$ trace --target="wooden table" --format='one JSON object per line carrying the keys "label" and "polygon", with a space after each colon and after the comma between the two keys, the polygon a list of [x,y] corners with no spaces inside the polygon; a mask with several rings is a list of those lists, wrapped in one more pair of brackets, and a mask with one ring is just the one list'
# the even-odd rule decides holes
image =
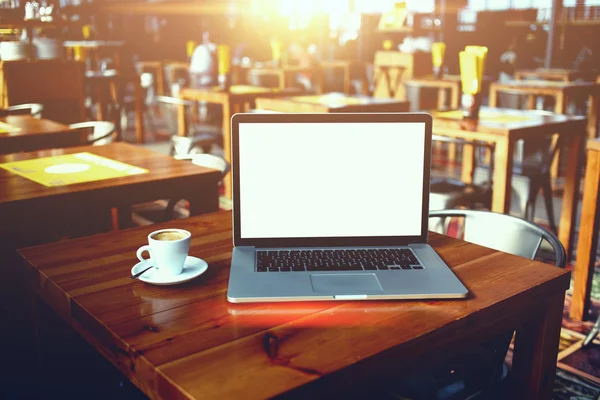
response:
{"label": "wooden table", "polygon": [[390,99],[380,99],[367,96],[357,95],[348,95],[340,93],[330,93],[322,95],[312,95],[276,98],[256,98],[256,108],[258,109],[282,112],[317,113],[363,112],[407,112],[409,109],[409,102]]}
{"label": "wooden table", "polygon": [[[106,115],[106,111],[110,102],[123,105],[125,89],[127,84],[131,84],[134,90],[133,97],[133,107],[135,119],[135,126],[136,144],[145,144],[145,128],[144,123],[145,101],[145,92],[141,85],[141,76],[135,73],[127,74],[121,74],[116,69],[103,71],[86,71],[85,75],[87,84],[91,87],[96,99],[97,104],[96,119],[102,121],[107,120]],[[108,88],[110,98],[107,98],[105,90]],[[120,117],[116,119],[120,122]]]}
{"label": "wooden table", "polygon": [[[517,80],[503,83],[495,82],[491,84],[490,88],[489,103],[490,107],[495,107],[497,103],[498,92],[507,92],[527,95],[527,108],[533,111],[536,107],[536,96],[552,96],[555,100],[555,113],[566,114],[570,98],[577,96],[589,96],[588,113],[588,123],[587,134],[588,138],[594,138],[598,136],[598,124],[600,116],[600,84],[592,82],[563,82],[532,80]],[[557,151],[551,170],[552,176],[556,178],[559,174],[559,167],[560,151]]]}
{"label": "wooden table", "polygon": [[[287,65],[279,67],[271,66],[265,66],[257,67],[255,66],[248,69],[248,74],[263,75],[272,75],[277,76],[278,86],[279,91],[290,87],[290,76],[294,74],[305,73],[314,74],[316,79],[314,79],[315,83],[316,92],[321,94],[322,88],[322,75],[318,68],[314,66],[300,66]],[[237,78],[238,82],[239,78]]]}
{"label": "wooden table", "polygon": [[[301,92],[298,90],[289,89],[283,90],[271,88],[240,85],[234,85],[227,91],[223,91],[217,87],[197,88],[182,88],[179,93],[179,97],[186,100],[201,101],[209,103],[220,104],[222,108],[223,119],[222,124],[224,158],[231,163],[231,133],[230,122],[232,114],[243,112],[248,112],[255,104],[256,97],[282,97]],[[185,136],[189,130],[185,116],[185,110],[182,105],[179,109],[178,125],[179,127],[179,134]],[[231,174],[223,180],[225,191],[225,197],[231,199],[232,189]]]}
{"label": "wooden table", "polygon": [[[582,204],[576,262],[574,272],[572,302],[570,313],[571,318],[581,320],[585,318],[590,307],[590,300],[592,280],[595,266],[598,242],[598,235],[600,223],[600,139],[589,139],[587,145],[587,162]],[[564,236],[570,236],[573,232],[565,232]]]}
{"label": "wooden table", "polygon": [[597,128],[600,112],[600,84],[592,82],[563,82],[532,80],[516,80],[508,82],[493,82],[490,87],[489,103],[490,107],[495,107],[497,103],[498,92],[507,92],[520,94],[524,94],[528,96],[528,103],[527,108],[531,110],[536,108],[535,100],[536,96],[552,96],[555,100],[555,104],[554,113],[566,114],[569,101],[573,96],[589,96],[588,117],[588,138],[594,138],[598,136]]}
{"label": "wooden table", "polygon": [[383,379],[394,379],[433,365],[437,361],[510,330],[517,330],[512,374],[517,392],[513,398],[550,399],[557,358],[564,294],[569,285],[569,272],[555,267],[432,233],[429,241],[471,292],[467,300],[439,301],[317,302],[269,304],[231,304],[225,300],[232,248],[231,213],[223,212],[179,221],[175,226],[192,231],[191,254],[209,262],[208,272],[188,284],[178,287],[155,287],[129,279],[130,269],[136,262],[135,252],[150,231],[174,225],[162,224],[19,250],[35,291],[72,327],[152,399],[170,398],[179,399],[224,398],[263,399],[285,394],[302,398],[335,397],[360,385],[378,385]]}
{"label": "wooden table", "polygon": [[[219,171],[204,168],[132,145],[120,142],[102,146],[85,146],[0,156],[0,164],[23,160],[83,152],[87,152],[149,170],[149,173],[63,186],[48,187],[0,168],[0,221],[0,237],[4,240],[8,235],[17,236],[14,232],[25,235],[25,239],[34,238],[36,234],[44,235],[55,228],[61,234],[65,233],[80,232],[88,233],[94,223],[98,223],[101,229],[110,229],[110,208],[119,208],[121,212],[121,222],[125,224],[130,216],[129,206],[145,202],[174,197],[191,200],[191,214],[199,214],[218,210],[218,183],[221,178]],[[95,221],[96,215],[103,221]],[[104,221],[107,213],[109,221]]]}
{"label": "wooden table", "polygon": [[[517,140],[534,138],[553,134],[557,134],[562,137],[563,145],[567,150],[567,165],[565,177],[562,212],[559,224],[561,231],[560,238],[568,253],[571,248],[571,239],[565,232],[572,232],[577,211],[581,165],[581,142],[585,136],[587,119],[580,116],[570,116],[546,112],[482,107],[479,122],[439,117],[445,115],[438,112],[433,112],[433,134],[462,138],[471,141],[476,140],[495,144],[494,159],[492,211],[509,214],[511,202],[511,185],[513,169],[513,156]],[[472,146],[464,145],[463,152],[462,181],[471,182],[474,170]],[[498,116],[489,118],[485,115]]]}
{"label": "wooden table", "polygon": [[395,98],[405,100],[405,90],[403,85],[403,81],[417,77],[431,74],[432,68],[432,60],[431,53],[420,52],[416,52],[412,54],[395,51],[376,51],[374,58],[374,75],[373,79],[374,85],[373,97]]}
{"label": "wooden table", "polygon": [[70,58],[75,58],[74,49],[78,48],[81,49],[85,49],[86,54],[85,58],[90,60],[92,69],[99,69],[98,64],[100,60],[99,53],[106,50],[111,52],[115,66],[115,68],[120,69],[120,51],[124,45],[123,41],[90,40],[89,40],[77,40],[73,41],[64,41],[63,44],[67,51],[67,56]]}
{"label": "wooden table", "polygon": [[0,133],[0,154],[7,154],[28,151],[32,151],[45,149],[78,145],[82,143],[81,131],[71,129],[68,125],[45,119],[38,119],[28,115],[19,115],[0,118],[0,122],[8,124],[19,129],[18,131],[5,133]]}
{"label": "wooden table", "polygon": [[582,70],[551,68],[539,68],[537,69],[523,69],[515,71],[515,77],[517,80],[522,79],[534,79],[569,82],[580,79],[588,81],[593,81],[599,75],[599,71],[589,70],[582,71]]}
{"label": "wooden table", "polygon": [[[447,108],[454,109],[458,109],[460,106],[461,85],[460,76],[445,76],[441,78],[435,78],[432,74],[421,78],[414,78],[408,79],[403,83],[406,85],[412,85],[430,88],[438,88],[437,105],[437,109],[439,110]],[[447,92],[450,91],[450,99],[447,98]]]}

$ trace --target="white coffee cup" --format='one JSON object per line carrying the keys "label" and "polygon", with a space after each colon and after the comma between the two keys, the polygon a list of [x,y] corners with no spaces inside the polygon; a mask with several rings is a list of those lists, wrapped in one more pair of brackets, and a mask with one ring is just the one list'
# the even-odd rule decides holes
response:
{"label": "white coffee cup", "polygon": [[[181,273],[190,249],[191,233],[185,230],[172,228],[154,231],[148,235],[148,244],[141,247],[136,251],[137,258],[141,261],[145,261],[156,268],[162,273],[169,275],[177,275]],[[145,260],[142,256],[147,250],[151,258]]]}

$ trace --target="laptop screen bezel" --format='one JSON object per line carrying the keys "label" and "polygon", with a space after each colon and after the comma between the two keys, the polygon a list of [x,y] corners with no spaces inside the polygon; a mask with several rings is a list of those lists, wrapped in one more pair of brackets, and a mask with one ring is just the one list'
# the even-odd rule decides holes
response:
{"label": "laptop screen bezel", "polygon": [[[431,158],[432,124],[432,116],[426,113],[324,113],[317,114],[295,113],[243,113],[233,115],[231,119],[232,158],[233,206],[233,246],[274,247],[309,247],[400,246],[415,243],[427,243]],[[421,234],[412,236],[322,237],[241,238],[240,200],[239,145],[239,124],[254,123],[353,123],[423,123],[425,127],[425,136],[423,175],[423,203],[421,223]]]}

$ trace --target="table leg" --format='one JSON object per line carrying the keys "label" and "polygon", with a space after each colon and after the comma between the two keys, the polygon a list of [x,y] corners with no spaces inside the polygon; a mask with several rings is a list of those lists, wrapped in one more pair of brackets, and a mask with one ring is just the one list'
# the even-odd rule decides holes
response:
{"label": "table leg", "polygon": [[[555,96],[555,108],[554,112],[560,114],[566,114],[567,109],[568,105],[568,98],[564,94],[564,92],[557,92]],[[559,176],[560,154],[560,149],[558,149],[555,154],[554,158],[551,165],[551,177],[555,178]],[[558,139],[558,135],[554,135],[552,140],[554,145]]]}
{"label": "table leg", "polygon": [[349,95],[351,94],[351,81],[350,66],[349,64],[344,66],[344,92]]}
{"label": "table leg", "polygon": [[561,217],[559,223],[559,238],[566,251],[569,260],[572,252],[572,243],[578,204],[579,194],[579,188],[581,173],[581,154],[582,138],[586,133],[578,135],[573,135],[570,141],[567,145],[567,154],[564,189]]}
{"label": "table leg", "polygon": [[598,128],[600,109],[600,94],[597,93],[589,96],[588,115],[588,138],[594,138],[598,137]]}
{"label": "table leg", "polygon": [[460,89],[458,84],[454,85],[451,89],[451,93],[450,108],[453,109],[458,109],[459,107],[459,99]]}
{"label": "table leg", "polygon": [[[231,126],[230,124],[231,116],[236,112],[229,96],[222,104],[223,122],[222,121],[223,147],[224,157],[227,162],[231,163]],[[225,177],[223,182],[225,190],[225,196],[228,200],[232,198],[232,182],[231,173]]]}
{"label": "table leg", "polygon": [[514,347],[512,377],[518,399],[550,399],[552,396],[560,336],[564,299],[564,291],[544,300],[537,314],[532,316],[521,329],[517,329]]}
{"label": "table leg", "polygon": [[159,62],[158,67],[156,70],[156,80],[157,94],[160,95],[165,95],[165,81],[164,70],[164,66],[162,62]]}
{"label": "table leg", "polygon": [[185,105],[179,105],[178,108],[178,130],[177,134],[180,136],[187,136],[187,133],[189,129],[188,122],[186,118],[185,117]]}
{"label": "table leg", "polygon": [[493,190],[492,195],[492,202],[491,211],[507,214],[510,212],[511,200],[511,189],[514,145],[514,141],[507,138],[503,138],[496,142],[494,153]]}
{"label": "table leg", "polygon": [[135,118],[136,140],[139,145],[145,143],[144,115],[144,105],[143,90],[140,83],[139,79],[136,74],[134,78],[134,106]]}
{"label": "table leg", "polygon": [[600,151],[588,151],[588,154],[584,187],[577,253],[576,263],[574,271],[572,303],[570,311],[571,318],[577,320],[582,320],[585,318],[590,305],[590,299],[591,287],[596,255],[600,222]]}
{"label": "table leg", "polygon": [[475,154],[474,151],[474,147],[470,144],[463,144],[462,149],[462,159],[461,180],[466,183],[472,183],[474,171],[474,158]]}
{"label": "table leg", "polygon": [[496,107],[497,105],[497,89],[495,84],[491,84],[490,86],[489,93],[489,98],[488,102],[490,107]]}

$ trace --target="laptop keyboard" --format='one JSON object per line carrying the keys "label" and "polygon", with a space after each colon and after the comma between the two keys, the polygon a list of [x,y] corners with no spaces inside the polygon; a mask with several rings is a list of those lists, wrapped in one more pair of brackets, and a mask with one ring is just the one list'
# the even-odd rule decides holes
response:
{"label": "laptop keyboard", "polygon": [[256,271],[261,272],[321,271],[373,270],[422,270],[423,267],[411,249],[378,249],[328,250],[299,250],[257,251],[256,258]]}

